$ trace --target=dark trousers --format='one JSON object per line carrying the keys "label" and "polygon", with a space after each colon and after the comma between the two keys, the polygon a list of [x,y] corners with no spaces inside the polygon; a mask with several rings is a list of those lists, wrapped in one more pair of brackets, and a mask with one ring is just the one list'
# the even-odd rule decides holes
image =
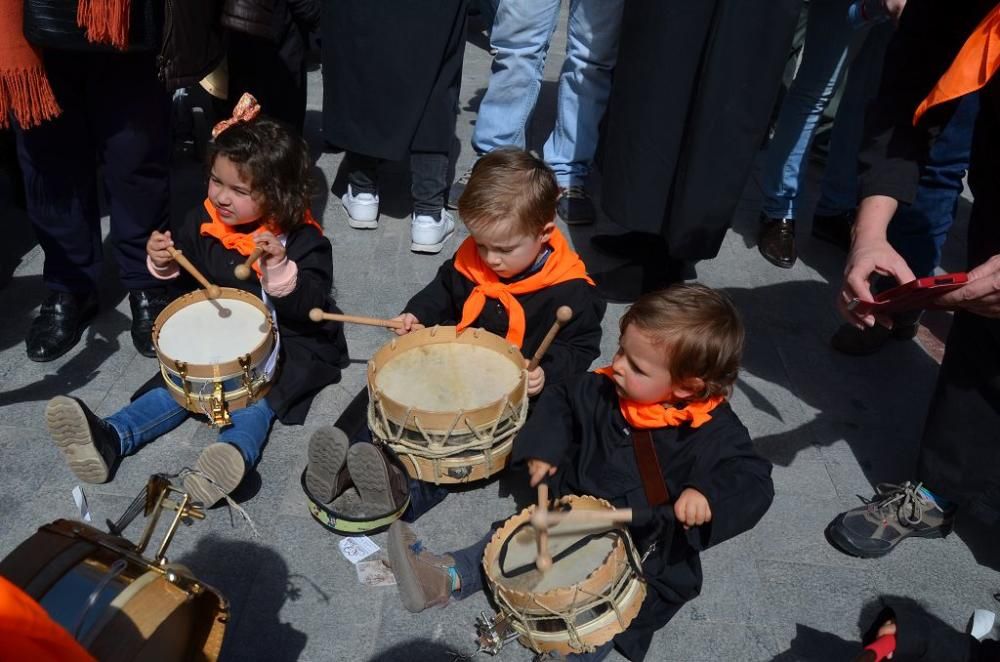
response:
{"label": "dark trousers", "polygon": [[131,290],[159,285],[147,271],[145,246],[151,231],[167,227],[169,212],[169,95],[157,80],[154,54],[85,53],[47,50],[44,55],[46,72],[63,114],[28,131],[17,130],[18,157],[24,176],[28,214],[45,255],[43,278],[50,290],[84,292],[96,290],[102,267],[102,253],[98,186],[103,184],[108,199],[111,224],[111,241],[123,285]]}
{"label": "dark trousers", "polygon": [[[413,211],[416,215],[432,215],[438,218],[444,206],[448,188],[448,155],[443,153],[412,152],[410,156],[411,184]],[[347,151],[346,156],[348,172],[348,181],[355,193],[375,193],[377,189],[377,169],[381,159]]]}

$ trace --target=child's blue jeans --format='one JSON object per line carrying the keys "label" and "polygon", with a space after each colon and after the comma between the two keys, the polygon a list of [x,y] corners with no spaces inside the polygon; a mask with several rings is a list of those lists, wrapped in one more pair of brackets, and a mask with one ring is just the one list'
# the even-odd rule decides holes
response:
{"label": "child's blue jeans", "polygon": [[[105,420],[116,430],[121,441],[121,452],[123,456],[132,454],[145,445],[179,426],[192,413],[179,405],[164,387],[158,387],[144,394]],[[233,445],[239,449],[248,467],[254,466],[259,459],[275,414],[264,398],[247,407],[231,412],[232,424],[220,430],[218,441]]]}

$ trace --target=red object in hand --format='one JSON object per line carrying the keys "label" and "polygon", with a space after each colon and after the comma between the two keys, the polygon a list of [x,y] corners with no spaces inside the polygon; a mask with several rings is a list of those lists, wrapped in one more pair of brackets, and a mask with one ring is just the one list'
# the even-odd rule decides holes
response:
{"label": "red object in hand", "polygon": [[864,650],[873,652],[875,655],[874,662],[879,662],[886,659],[888,655],[895,651],[896,645],[896,639],[895,635],[890,634],[880,637],[866,647]]}
{"label": "red object in hand", "polygon": [[860,315],[874,314],[887,314],[929,308],[934,308],[933,300],[940,295],[962,287],[968,280],[967,273],[953,273],[936,276],[931,276],[914,280],[882,292],[874,297],[874,302],[867,302],[855,299],[848,304],[848,309]]}

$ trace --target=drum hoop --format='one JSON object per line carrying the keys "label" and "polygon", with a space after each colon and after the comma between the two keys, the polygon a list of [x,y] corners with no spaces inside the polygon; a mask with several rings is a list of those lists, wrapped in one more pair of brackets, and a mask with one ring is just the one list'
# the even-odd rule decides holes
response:
{"label": "drum hoop", "polygon": [[[267,330],[259,343],[249,352],[229,360],[213,364],[184,363],[184,373],[187,377],[210,379],[217,379],[224,375],[232,376],[242,374],[240,359],[246,356],[250,356],[249,365],[254,366],[260,365],[271,353],[275,340],[275,331],[270,311],[261,299],[246,291],[236,288],[220,287],[221,294],[219,299],[239,300],[252,306],[262,313],[266,322]],[[161,351],[159,341],[160,334],[167,320],[179,311],[196,303],[210,300],[206,290],[199,289],[180,296],[165,307],[157,317],[152,328],[151,336],[158,360],[172,372],[179,375],[180,371],[177,360]]]}
{"label": "drum hoop", "polygon": [[[527,399],[527,373],[523,356],[518,348],[499,336],[480,328],[467,328],[459,332],[455,326],[436,326],[418,330],[393,339],[381,347],[372,357],[367,366],[368,383],[371,405],[388,410],[385,415],[406,422],[414,419],[420,421],[425,430],[452,430],[463,416],[475,428],[485,427],[498,418],[506,409],[508,403],[518,406]],[[377,373],[401,353],[422,346],[446,343],[461,343],[489,349],[508,360],[520,370],[520,377],[517,384],[503,397],[479,407],[459,411],[423,410],[398,401],[388,396],[377,387],[375,380]]]}
{"label": "drum hoop", "polygon": [[[586,587],[593,583],[597,574],[603,571],[612,564],[628,566],[628,571],[621,574],[636,574],[628,560],[628,551],[625,547],[633,544],[627,528],[623,527],[622,535],[617,539],[605,559],[585,577],[572,586],[558,587],[539,593],[512,589],[502,584],[494,575],[491,567],[502,545],[522,523],[529,520],[536,507],[531,505],[506,521],[492,536],[484,552],[482,563],[485,574],[495,596],[502,592],[519,603],[536,602],[544,598],[546,602],[558,602],[573,598],[581,587]],[[606,509],[615,509],[610,503],[603,499],[587,495],[568,495],[554,501],[556,507],[563,505],[577,506],[585,504],[602,506]]]}

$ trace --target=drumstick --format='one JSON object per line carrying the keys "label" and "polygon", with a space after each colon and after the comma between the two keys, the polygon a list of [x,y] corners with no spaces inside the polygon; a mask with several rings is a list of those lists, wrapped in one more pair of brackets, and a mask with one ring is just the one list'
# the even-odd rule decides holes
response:
{"label": "drumstick", "polygon": [[633,516],[632,509],[627,508],[612,510],[589,510],[577,509],[564,512],[558,511],[551,512],[546,510],[540,510],[536,509],[531,518],[532,525],[541,530],[561,522],[580,523],[597,523],[606,524],[631,522]]}
{"label": "drumstick", "polygon": [[167,251],[175,261],[198,281],[206,291],[210,298],[219,298],[222,293],[219,287],[209,282],[199,270],[179,251],[172,246],[168,246]]}
{"label": "drumstick", "polygon": [[[552,559],[548,550],[548,485],[543,482],[538,485],[538,503],[531,521],[536,530],[536,542],[537,546],[536,561],[536,566],[539,571],[544,573],[552,567]],[[539,524],[535,520],[535,516],[539,516]]]}
{"label": "drumstick", "polygon": [[404,322],[400,320],[395,320],[349,315],[331,313],[327,313],[319,308],[313,308],[309,314],[310,319],[315,322],[325,321],[323,320],[335,321],[396,329],[400,329],[404,328]]}
{"label": "drumstick", "polygon": [[245,262],[236,266],[234,270],[234,275],[241,280],[245,280],[249,278],[251,271],[251,267],[260,257],[264,251],[263,247],[257,246],[253,250]]}
{"label": "drumstick", "polygon": [[563,325],[572,318],[573,312],[570,307],[565,305],[559,307],[556,312],[556,320],[544,338],[534,354],[527,368],[529,372],[535,370],[557,334]]}

